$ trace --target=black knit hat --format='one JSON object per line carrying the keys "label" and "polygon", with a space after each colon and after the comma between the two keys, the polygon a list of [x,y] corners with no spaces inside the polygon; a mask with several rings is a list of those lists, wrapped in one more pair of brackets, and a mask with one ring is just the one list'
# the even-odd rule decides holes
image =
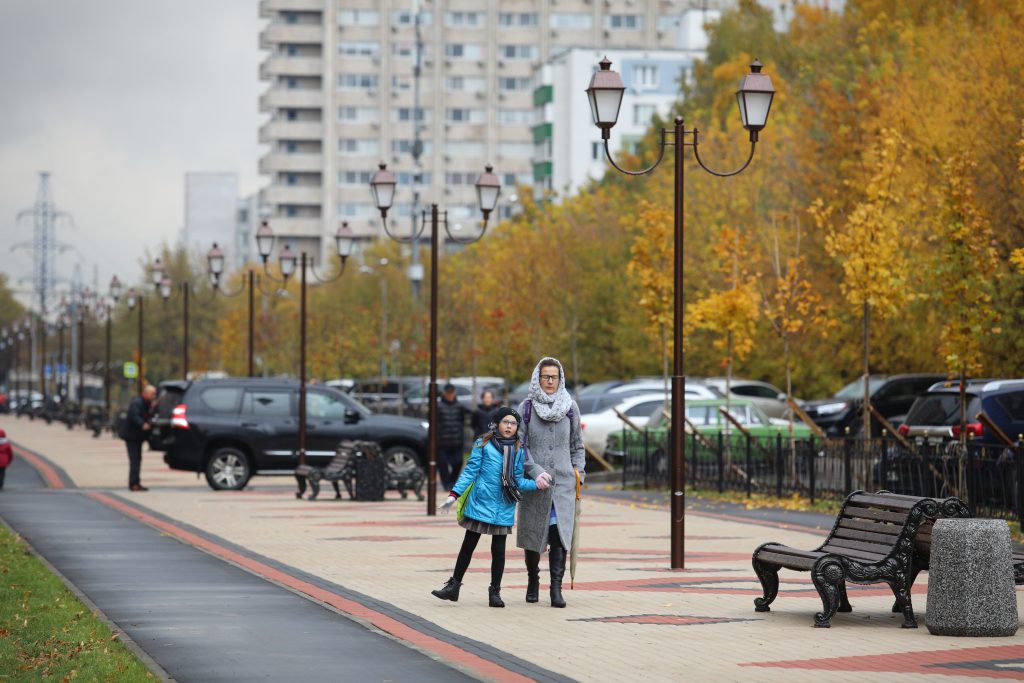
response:
{"label": "black knit hat", "polygon": [[498,424],[507,416],[513,416],[521,426],[522,418],[515,410],[510,407],[502,406],[492,413],[491,418],[496,430]]}

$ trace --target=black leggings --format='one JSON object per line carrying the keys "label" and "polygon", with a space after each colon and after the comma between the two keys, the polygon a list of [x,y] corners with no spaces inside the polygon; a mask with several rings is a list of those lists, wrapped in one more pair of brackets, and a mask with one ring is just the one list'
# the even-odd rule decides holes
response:
{"label": "black leggings", "polygon": [[[456,580],[461,583],[468,568],[481,534],[470,530],[466,530],[464,540],[458,556],[453,575]],[[491,548],[492,561],[491,566],[491,586],[500,587],[505,564],[506,535],[492,535]]]}

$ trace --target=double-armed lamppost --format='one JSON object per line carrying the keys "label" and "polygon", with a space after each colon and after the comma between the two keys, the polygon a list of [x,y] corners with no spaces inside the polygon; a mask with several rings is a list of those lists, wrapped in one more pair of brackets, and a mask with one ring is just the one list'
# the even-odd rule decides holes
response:
{"label": "double-armed lamppost", "polygon": [[[183,309],[182,365],[182,378],[187,380],[189,368],[189,300],[190,286],[188,280],[183,280],[178,287],[182,295]],[[165,268],[158,257],[150,267],[151,277],[154,285],[159,292],[165,306],[172,294],[174,289],[174,283],[165,273]]]}
{"label": "double-armed lamppost", "polygon": [[[63,406],[65,402],[67,387],[66,375],[67,367],[64,363],[64,333],[69,325],[66,317],[63,312],[59,314],[56,324],[58,332],[58,352],[56,361],[53,365],[54,395],[59,405]],[[62,301],[61,309],[66,308],[66,302]]]}
{"label": "double-armed lamppost", "polygon": [[126,304],[130,312],[138,306],[137,358],[137,373],[136,382],[138,394],[141,394],[143,387],[143,374],[144,365],[143,361],[144,341],[144,296],[131,287],[126,294]]}
{"label": "double-armed lamppost", "polygon": [[231,297],[239,295],[244,291],[248,291],[248,350],[247,373],[250,377],[255,376],[254,367],[254,299],[255,291],[259,284],[259,277],[252,268],[248,268],[247,279],[243,278],[241,286],[235,291],[224,290],[221,286],[221,276],[223,272],[225,263],[225,257],[223,252],[215,241],[207,255],[208,275],[215,292]]}
{"label": "double-armed lamppost", "polygon": [[[428,425],[427,515],[436,515],[437,405],[437,308],[439,231],[440,215],[438,204],[431,203],[431,279],[430,302],[430,370],[428,408]],[[420,223],[420,228],[407,237],[395,236],[387,226],[387,213],[393,203],[397,181],[395,175],[387,169],[386,164],[381,162],[370,183],[375,202],[381,213],[384,230],[391,239],[401,243],[412,243],[418,241],[426,225],[425,217]],[[468,238],[455,238],[449,229],[446,211],[442,223],[449,240],[459,244],[468,244],[480,240],[487,230],[489,217],[496,207],[501,188],[499,179],[493,172],[492,166],[488,165],[475,184],[479,208],[483,216],[483,225],[479,236]]]}
{"label": "double-armed lamppost", "polygon": [[111,352],[113,308],[119,302],[122,291],[122,284],[115,274],[110,281],[108,293],[112,304],[107,303],[104,310],[105,318],[105,338],[104,389],[105,415],[109,422],[111,415]]}
{"label": "double-armed lamppost", "polygon": [[303,250],[300,258],[296,257],[287,243],[278,256],[281,278],[277,279],[268,271],[267,262],[275,243],[275,236],[265,220],[256,233],[257,246],[263,263],[265,275],[272,280],[276,280],[286,286],[289,278],[294,274],[298,261],[300,272],[300,352],[299,405],[299,447],[298,460],[300,465],[305,465],[306,445],[306,342],[307,320],[306,312],[307,270],[321,283],[328,283],[340,279],[344,273],[347,260],[351,253],[354,235],[346,223],[342,223],[335,236],[336,253],[340,261],[340,268],[334,277],[323,277],[316,272],[313,258]]}
{"label": "double-armed lamppost", "polygon": [[699,158],[698,129],[685,130],[683,117],[676,117],[673,129],[662,129],[658,159],[648,169],[629,171],[618,166],[614,160],[609,145],[610,132],[617,120],[625,87],[619,74],[610,69],[611,63],[606,57],[600,63],[600,69],[595,72],[586,91],[590,102],[594,124],[600,128],[606,156],[613,167],[627,175],[643,175],[651,172],[663,161],[666,146],[674,146],[674,350],[671,407],[671,459],[670,463],[671,507],[671,568],[684,568],[684,538],[685,518],[684,397],[685,387],[683,346],[684,218],[684,147],[692,147],[695,159],[700,167],[712,175],[726,177],[741,173],[752,161],[759,131],[765,127],[775,90],[769,76],[761,73],[762,65],[757,59],[751,65],[751,72],[744,77],[736,94],[743,126],[749,132],[750,154],[741,167],[733,171],[723,173],[711,169]]}

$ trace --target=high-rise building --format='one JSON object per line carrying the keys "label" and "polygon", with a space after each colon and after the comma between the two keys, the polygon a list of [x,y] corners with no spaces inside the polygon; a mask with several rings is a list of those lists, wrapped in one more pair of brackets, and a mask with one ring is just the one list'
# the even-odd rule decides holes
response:
{"label": "high-rise building", "polygon": [[190,172],[185,174],[185,198],[184,225],[182,231],[182,241],[188,251],[198,251],[205,254],[214,242],[226,248],[233,247],[237,229],[237,217],[239,186],[237,174],[229,172]]}
{"label": "high-rise building", "polygon": [[[704,23],[716,19],[721,9],[735,6],[736,0],[372,0],[260,0],[260,14],[269,21],[260,36],[260,46],[268,51],[260,76],[270,84],[259,103],[270,119],[260,128],[260,141],[270,146],[259,167],[270,180],[260,199],[282,243],[327,257],[340,221],[347,221],[358,237],[379,236],[380,220],[368,188],[369,178],[383,160],[398,176],[399,188],[389,222],[396,232],[408,232],[413,215],[432,201],[447,209],[450,222],[472,221],[478,214],[472,183],[490,162],[506,188],[498,210],[501,217],[514,210],[512,185],[534,186],[535,69],[566,49],[681,50],[692,56],[705,49]],[[768,0],[779,19],[788,5],[782,0]],[[582,99],[587,78],[576,85]],[[412,185],[420,179],[418,199]]]}

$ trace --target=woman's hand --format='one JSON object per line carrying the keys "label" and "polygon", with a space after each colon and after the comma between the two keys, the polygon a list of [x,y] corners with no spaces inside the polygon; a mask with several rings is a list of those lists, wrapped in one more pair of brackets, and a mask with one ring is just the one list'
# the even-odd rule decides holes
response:
{"label": "woman's hand", "polygon": [[535,478],[535,482],[537,486],[538,490],[545,490],[550,486],[552,478],[550,474],[546,472],[543,472]]}
{"label": "woman's hand", "polygon": [[446,501],[437,507],[437,510],[441,511],[444,514],[449,514],[453,508],[458,497],[450,495],[449,496]]}

